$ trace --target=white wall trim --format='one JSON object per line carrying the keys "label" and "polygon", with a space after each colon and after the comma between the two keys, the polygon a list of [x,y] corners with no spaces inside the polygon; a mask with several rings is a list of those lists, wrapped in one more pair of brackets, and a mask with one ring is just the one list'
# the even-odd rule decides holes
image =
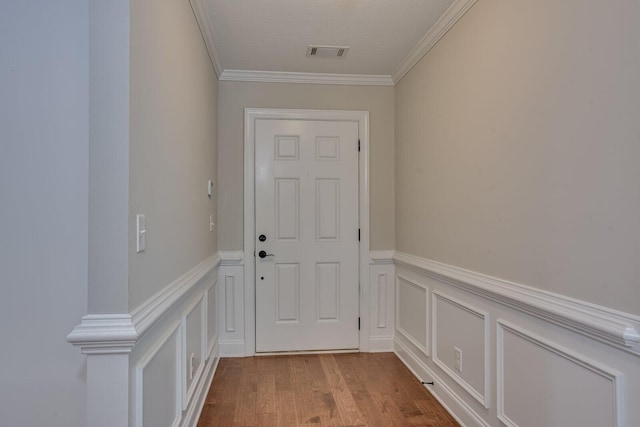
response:
{"label": "white wall trim", "polygon": [[219,254],[215,254],[206,259],[196,266],[187,272],[136,308],[131,313],[132,320],[140,339],[154,323],[171,307],[184,295],[216,267],[220,264],[221,259]]}
{"label": "white wall trim", "polygon": [[[432,359],[435,365],[441,369],[474,398],[486,408],[490,408],[489,349],[489,314],[468,304],[437,291],[432,291],[431,324],[432,327],[431,338]],[[483,320],[483,342],[484,348],[483,355],[484,359],[483,368],[483,376],[484,388],[481,392],[477,390],[465,380],[456,372],[439,359],[438,355],[437,338],[437,306],[438,300],[443,300]]]}
{"label": "white wall trim", "polygon": [[83,354],[108,354],[129,353],[134,347],[139,336],[136,330],[129,314],[89,314],[82,317],[80,324],[75,327],[67,337],[67,341],[75,346],[79,346]]}
{"label": "white wall trim", "polygon": [[287,72],[277,71],[230,70],[227,69],[219,76],[219,80],[224,81],[260,82],[283,83],[321,84],[338,85],[390,86],[395,85],[390,75],[370,75],[348,74],[316,73]]}
{"label": "white wall trim", "polygon": [[393,264],[393,258],[394,250],[371,250],[370,253],[370,259],[371,259],[370,263],[373,265],[380,265]]}
{"label": "white wall trim", "polygon": [[[135,400],[134,404],[135,416],[135,427],[143,427],[143,381],[144,371],[149,364],[168,341],[171,336],[176,334],[174,346],[176,375],[175,380],[175,389],[180,391],[181,387],[182,351],[183,332],[180,321],[175,321],[167,330],[157,342],[144,354],[136,365],[135,370]],[[181,419],[182,411],[181,393],[176,393],[175,409],[176,409],[175,417],[172,423],[172,427],[177,427]]]}
{"label": "white wall trim", "polygon": [[245,357],[245,340],[224,340],[220,339],[220,353],[222,357]]}
{"label": "white wall trim", "polygon": [[[182,375],[182,382],[180,390],[182,390],[182,410],[186,410],[191,401],[197,385],[200,381],[201,376],[204,371],[206,355],[206,335],[203,336],[203,331],[206,332],[204,327],[206,324],[206,309],[207,310],[205,297],[206,293],[202,292],[192,303],[185,308],[181,315],[182,333],[182,364],[181,369],[184,369],[184,375]],[[196,372],[194,373],[189,386],[187,386],[187,378],[189,375],[189,355],[187,349],[187,322],[188,318],[199,305],[202,313],[200,321],[201,327],[201,334],[200,351],[198,355],[201,361]],[[203,324],[203,318],[205,323]]]}
{"label": "white wall trim", "polygon": [[[426,356],[430,356],[430,351],[429,347],[430,341],[429,315],[431,306],[429,301],[430,297],[430,290],[428,286],[417,282],[401,274],[396,274],[396,293],[395,316],[395,320],[396,332],[400,334],[422,352]],[[400,311],[399,307],[400,301],[399,295],[400,289],[399,283],[401,280],[415,287],[425,290],[425,317],[424,321],[426,326],[425,329],[425,345],[423,345],[407,331],[401,326],[400,317],[399,318]]]}
{"label": "white wall trim", "polygon": [[547,340],[531,332],[525,330],[507,321],[500,319],[497,322],[497,335],[496,339],[497,343],[497,415],[498,419],[507,426],[512,427],[517,427],[517,424],[506,415],[504,409],[504,331],[508,331],[531,343],[555,354],[592,372],[611,381],[614,386],[615,417],[613,427],[620,427],[625,425],[624,418],[625,412],[623,402],[625,401],[623,391],[624,375],[617,371],[600,363],[596,362],[587,356],[578,354],[562,346]]}
{"label": "white wall trim", "polygon": [[108,314],[90,314],[83,316],[80,324],[75,327],[67,337],[67,341],[74,345],[79,346],[84,354],[100,354],[129,353],[135,345],[144,335],[155,322],[183,296],[218,265],[220,261],[220,255],[216,254],[208,258],[164,288],[135,309],[131,313],[121,314],[112,313]]}
{"label": "white wall trim", "polygon": [[[436,386],[424,386],[461,426],[466,426],[465,420],[471,425],[485,427],[491,427],[463,400],[433,371],[408,347],[396,337],[394,343],[394,352],[410,371],[420,380],[433,380]],[[462,411],[454,410],[458,408]],[[465,416],[463,420],[461,414]]]}
{"label": "white wall trim", "polygon": [[244,251],[220,251],[219,253],[221,260],[220,265],[243,265],[244,259]]}
{"label": "white wall trim", "polygon": [[640,317],[557,294],[533,288],[416,256],[400,252],[394,252],[394,260],[420,273],[459,288],[563,327],[586,336],[640,356]]}
{"label": "white wall trim", "polygon": [[398,83],[418,62],[449,30],[475,3],[478,0],[456,0],[429,31],[410,52],[392,74],[392,80],[394,85]]}
{"label": "white wall trim", "polygon": [[223,70],[215,44],[213,36],[211,21],[207,12],[207,7],[203,0],[190,0],[191,6],[197,21],[200,31],[202,35],[212,64],[215,72],[218,77],[222,75]]}
{"label": "white wall trim", "polygon": [[357,122],[361,144],[361,150],[359,158],[359,221],[361,236],[359,248],[360,310],[361,328],[359,332],[359,350],[369,351],[370,342],[369,279],[370,250],[369,245],[369,218],[370,212],[369,185],[369,111],[335,110],[284,109],[254,108],[245,108],[244,121],[244,258],[245,272],[244,276],[245,302],[244,316],[245,336],[245,356],[255,355],[255,200],[254,176],[255,154],[255,120],[261,119],[316,120],[328,120]]}
{"label": "white wall trim", "polygon": [[203,380],[199,381],[192,403],[184,415],[183,420],[183,427],[196,427],[203,408],[205,403],[205,399],[209,390],[219,363],[220,358],[216,356],[213,363],[211,357],[211,356],[218,353],[218,343],[216,343],[207,356],[207,361],[205,365],[205,370],[202,376]]}

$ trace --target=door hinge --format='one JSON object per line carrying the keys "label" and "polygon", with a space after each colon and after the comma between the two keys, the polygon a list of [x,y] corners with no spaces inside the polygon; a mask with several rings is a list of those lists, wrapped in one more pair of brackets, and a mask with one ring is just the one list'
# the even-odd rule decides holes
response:
{"label": "door hinge", "polygon": [[358,140],[358,152],[362,151],[361,150],[360,140]]}
{"label": "door hinge", "polygon": [[358,232],[358,241],[360,241],[361,237],[360,238],[361,234],[361,230],[359,227]]}
{"label": "door hinge", "polygon": [[361,328],[361,319],[362,318],[358,317],[358,330],[362,329]]}

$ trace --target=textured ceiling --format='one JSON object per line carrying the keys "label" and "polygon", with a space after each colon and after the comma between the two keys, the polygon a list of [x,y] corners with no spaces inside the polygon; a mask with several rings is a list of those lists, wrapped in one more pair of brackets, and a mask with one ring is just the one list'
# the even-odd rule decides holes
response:
{"label": "textured ceiling", "polygon": [[[375,75],[391,75],[409,53],[452,4],[454,0],[204,0],[220,64],[223,70],[238,70]],[[350,50],[345,58],[317,58],[305,56],[307,45],[349,46]]]}

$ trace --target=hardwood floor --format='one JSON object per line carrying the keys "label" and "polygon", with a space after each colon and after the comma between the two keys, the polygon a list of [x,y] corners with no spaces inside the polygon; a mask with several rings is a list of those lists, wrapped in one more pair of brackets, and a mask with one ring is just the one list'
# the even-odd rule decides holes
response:
{"label": "hardwood floor", "polygon": [[458,426],[456,422],[419,382],[393,353],[354,353],[350,354],[332,354],[254,357],[248,358],[221,358],[197,427],[230,426],[425,426],[433,427]]}

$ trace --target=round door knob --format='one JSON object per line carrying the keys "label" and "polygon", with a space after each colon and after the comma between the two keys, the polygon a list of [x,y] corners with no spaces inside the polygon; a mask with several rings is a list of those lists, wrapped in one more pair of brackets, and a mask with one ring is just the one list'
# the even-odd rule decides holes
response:
{"label": "round door knob", "polygon": [[275,256],[272,254],[268,254],[266,251],[262,250],[260,251],[259,251],[258,255],[260,258],[264,258],[268,256]]}

